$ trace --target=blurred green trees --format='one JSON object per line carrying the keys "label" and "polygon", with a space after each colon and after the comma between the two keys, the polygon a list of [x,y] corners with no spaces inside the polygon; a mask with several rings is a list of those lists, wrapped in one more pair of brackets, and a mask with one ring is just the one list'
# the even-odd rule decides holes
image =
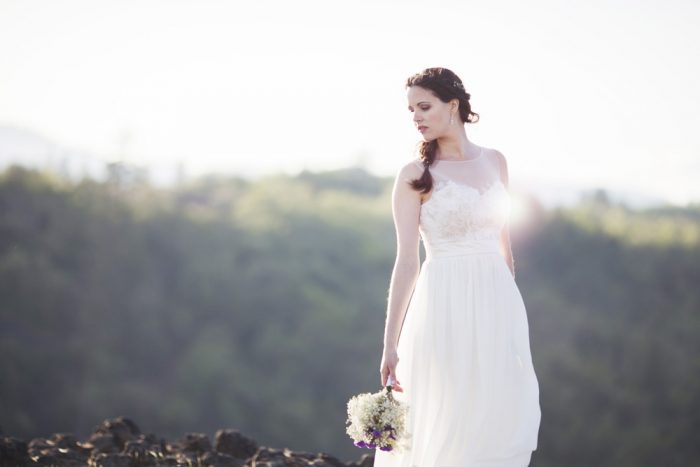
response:
{"label": "blurred green trees", "polygon": [[[379,363],[388,287],[396,249],[390,206],[391,179],[379,179],[359,169],[269,177],[258,180],[206,177],[175,189],[156,189],[143,180],[125,185],[117,180],[69,182],[35,171],[13,166],[0,175],[0,426],[5,433],[26,438],[67,430],[82,436],[105,417],[131,415],[146,430],[174,438],[189,430],[213,433],[217,428],[236,427],[267,445],[330,452],[348,460],[360,457],[344,432],[345,403],[352,394],[379,389]],[[539,212],[533,227],[512,233],[518,283],[528,308],[532,353],[540,385],[543,419],[533,466],[685,466],[700,462],[700,212],[699,207],[633,210],[598,193],[571,207]]]}

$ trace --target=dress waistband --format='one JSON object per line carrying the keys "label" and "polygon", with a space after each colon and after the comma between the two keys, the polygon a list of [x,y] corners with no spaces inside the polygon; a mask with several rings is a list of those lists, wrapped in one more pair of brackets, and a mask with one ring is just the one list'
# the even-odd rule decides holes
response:
{"label": "dress waistband", "polygon": [[426,253],[426,259],[434,258],[458,256],[464,255],[486,253],[500,253],[500,240],[496,237],[487,237],[489,238],[477,239],[468,238],[436,243],[424,242]]}

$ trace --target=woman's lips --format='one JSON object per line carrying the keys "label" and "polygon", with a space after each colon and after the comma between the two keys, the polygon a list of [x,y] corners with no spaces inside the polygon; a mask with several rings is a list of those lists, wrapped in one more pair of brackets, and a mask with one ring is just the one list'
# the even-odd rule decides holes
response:
{"label": "woman's lips", "polygon": [[421,133],[427,130],[429,128],[425,126],[419,126],[418,129]]}

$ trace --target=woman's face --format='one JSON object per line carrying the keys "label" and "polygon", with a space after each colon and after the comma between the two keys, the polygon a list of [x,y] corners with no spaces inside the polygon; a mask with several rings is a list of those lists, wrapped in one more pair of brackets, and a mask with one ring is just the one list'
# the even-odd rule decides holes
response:
{"label": "woman's face", "polygon": [[[416,127],[421,133],[426,141],[437,138],[444,134],[449,130],[450,110],[456,111],[453,102],[447,103],[443,102],[429,90],[416,85],[408,88],[407,94],[409,111],[413,112],[413,120]],[[459,121],[459,116],[455,113],[453,118]]]}

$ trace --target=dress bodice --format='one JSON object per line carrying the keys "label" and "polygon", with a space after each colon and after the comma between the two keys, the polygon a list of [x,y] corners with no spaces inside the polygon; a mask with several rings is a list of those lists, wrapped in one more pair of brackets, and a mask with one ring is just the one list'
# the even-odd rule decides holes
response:
{"label": "dress bodice", "polygon": [[421,204],[419,228],[420,234],[429,257],[438,254],[447,254],[451,255],[479,251],[498,251],[501,230],[506,223],[510,212],[510,196],[497,171],[475,160],[471,161],[436,161],[430,169],[433,180],[433,189],[429,198]]}

